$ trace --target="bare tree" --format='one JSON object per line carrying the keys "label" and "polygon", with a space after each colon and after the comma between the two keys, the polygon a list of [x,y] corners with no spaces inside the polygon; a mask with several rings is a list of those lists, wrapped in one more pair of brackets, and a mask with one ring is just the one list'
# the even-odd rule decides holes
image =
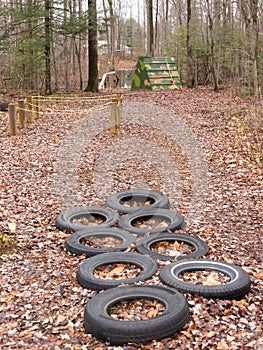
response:
{"label": "bare tree", "polygon": [[[215,48],[216,44],[215,39],[216,35],[220,34],[216,32],[215,27],[215,23],[214,19],[217,14],[218,13],[213,14],[212,10],[213,2],[210,3],[210,0],[206,0],[207,8],[208,28],[209,37],[210,45],[211,66],[212,78],[213,76],[214,89],[215,91],[219,91],[218,72],[216,62],[216,53]],[[213,3],[217,5],[218,0]]]}
{"label": "bare tree", "polygon": [[251,0],[247,1],[243,0],[239,0],[240,4],[241,13],[245,23],[247,33],[249,38],[250,46],[250,54],[252,59],[253,65],[253,78],[254,92],[257,97],[259,92],[258,71],[258,53],[259,31],[259,24],[258,13],[259,5],[258,0]]}
{"label": "bare tree", "polygon": [[153,1],[151,0],[146,0],[147,21],[147,55],[150,56],[154,56],[154,37],[153,18]]}
{"label": "bare tree", "polygon": [[88,18],[89,22],[88,29],[88,58],[89,62],[88,77],[88,85],[86,89],[86,91],[98,92],[98,59],[97,26],[97,13],[96,0],[88,0],[88,13],[89,17]]}
{"label": "bare tree", "polygon": [[45,93],[47,94],[51,94],[51,0],[45,0],[45,48],[44,46],[45,52],[44,51],[45,56]]}
{"label": "bare tree", "polygon": [[191,0],[187,0],[187,86],[190,88],[194,87],[195,83],[193,65],[193,59],[192,40],[191,21],[192,17],[192,13]]}
{"label": "bare tree", "polygon": [[116,43],[116,36],[115,19],[113,5],[113,4],[112,0],[108,0],[110,16],[110,24],[111,22],[110,30],[111,36],[110,34],[111,42],[110,44],[111,50],[110,49],[111,54],[111,63],[112,69],[115,69],[115,61]]}

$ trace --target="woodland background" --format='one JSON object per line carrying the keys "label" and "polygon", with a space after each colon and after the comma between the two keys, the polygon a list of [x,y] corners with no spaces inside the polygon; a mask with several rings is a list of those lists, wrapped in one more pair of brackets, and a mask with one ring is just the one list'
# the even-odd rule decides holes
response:
{"label": "woodland background", "polygon": [[[99,78],[107,71],[117,68],[121,58],[131,60],[129,66],[134,65],[139,55],[158,56],[168,55],[175,58],[183,83],[189,87],[200,85],[213,84],[214,90],[218,90],[221,84],[234,86],[244,94],[260,95],[263,78],[263,61],[262,18],[263,2],[259,0],[136,0],[124,2],[120,0],[43,0],[0,0],[0,89],[4,91],[14,89],[21,91],[33,91],[43,94],[49,94],[60,90],[87,89],[88,80],[94,75],[92,90],[96,90]],[[96,54],[92,54],[91,47]]]}

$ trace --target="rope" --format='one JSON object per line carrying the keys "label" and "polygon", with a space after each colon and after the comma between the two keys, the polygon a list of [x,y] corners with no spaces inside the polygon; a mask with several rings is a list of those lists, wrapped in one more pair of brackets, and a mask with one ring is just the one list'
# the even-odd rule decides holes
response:
{"label": "rope", "polygon": [[[16,107],[17,112],[18,110],[22,111],[31,112],[32,113],[37,111],[30,109],[26,109],[25,107],[25,109],[18,107]],[[42,113],[42,114],[45,112],[39,111],[38,112],[38,113]]]}
{"label": "rope", "polygon": [[111,102],[107,102],[109,103],[106,103],[102,105],[96,107],[92,107],[88,109],[76,110],[78,109],[69,110],[65,109],[63,110],[59,110],[55,109],[54,111],[48,113],[60,112],[58,113],[81,113],[79,114],[86,112],[88,112],[92,110],[97,110],[105,108],[113,103]]}
{"label": "rope", "polygon": [[[65,110],[60,110],[54,109],[56,110],[52,111],[45,110],[45,112],[41,111],[38,111],[38,113],[43,115],[44,114],[52,113],[56,112],[63,113],[83,113],[88,112],[93,110],[97,110],[105,108],[112,104],[112,102],[109,102],[102,105],[94,107],[92,107],[88,109],[77,110],[77,109],[70,110],[64,109]],[[18,107],[17,106],[17,110],[29,112],[32,113],[37,111],[33,110],[32,110],[24,108],[25,109]],[[27,104],[35,107],[37,106],[32,104],[31,104]]]}
{"label": "rope", "polygon": [[97,101],[102,100],[117,97],[120,95],[118,94],[111,94],[113,95],[108,95],[89,97],[73,97],[68,96],[65,98],[66,97],[52,96],[32,96],[33,99],[41,99],[41,101],[58,100],[62,100],[63,102],[68,101],[72,102],[72,100],[99,100]]}
{"label": "rope", "polygon": [[[50,114],[55,112],[58,113],[62,113],[66,114],[70,113],[75,114],[81,114],[90,112],[90,111],[103,109],[109,106],[114,102],[113,99],[117,100],[119,106],[122,101],[122,94],[113,94],[109,95],[100,96],[92,97],[67,97],[66,99],[63,97],[58,97],[50,96],[46,97],[40,96],[32,96],[33,103],[36,98],[39,102],[48,101],[48,102],[53,101],[62,103],[68,102],[72,102],[75,100],[82,100],[78,102],[93,101],[100,101],[111,100],[101,105],[83,109],[79,110],[80,109],[58,109],[54,108],[52,111],[45,108],[40,111],[41,107],[40,103],[36,104],[26,101],[26,108],[22,108],[17,105],[17,112],[20,111],[28,112],[31,114],[36,113],[39,115]],[[30,108],[27,107],[32,107]]]}

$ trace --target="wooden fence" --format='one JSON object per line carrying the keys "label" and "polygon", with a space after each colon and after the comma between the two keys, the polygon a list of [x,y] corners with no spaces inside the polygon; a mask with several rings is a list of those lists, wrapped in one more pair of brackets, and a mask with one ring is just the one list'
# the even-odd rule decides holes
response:
{"label": "wooden fence", "polygon": [[[51,97],[35,96],[31,96],[25,99],[20,99],[17,104],[8,104],[8,110],[9,118],[8,116],[9,126],[9,136],[16,136],[18,133],[18,129],[22,130],[26,128],[28,123],[32,123],[36,120],[39,119],[42,114],[49,113],[43,109],[43,101],[60,101],[60,103],[63,103],[63,97]],[[80,112],[89,111],[93,109],[101,109],[107,106],[111,107],[110,108],[109,123],[110,135],[117,135],[120,126],[122,113],[122,94],[116,94],[114,95],[105,95],[94,97],[81,98],[77,97],[71,99],[70,101],[78,102],[84,99],[90,101],[95,100],[104,101],[102,104],[94,108],[90,108],[87,110],[78,111]],[[59,113],[66,113],[71,112],[76,113],[76,110],[60,110]],[[109,100],[105,104],[105,97]],[[65,100],[70,97],[64,97]],[[40,106],[42,107],[40,112]]]}

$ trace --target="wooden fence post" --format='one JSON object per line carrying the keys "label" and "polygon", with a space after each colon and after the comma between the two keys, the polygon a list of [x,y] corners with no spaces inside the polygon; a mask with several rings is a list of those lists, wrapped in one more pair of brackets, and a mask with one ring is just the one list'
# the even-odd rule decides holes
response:
{"label": "wooden fence post", "polygon": [[19,110],[18,108],[19,118],[19,129],[24,129],[26,126],[26,120],[25,105],[24,100],[18,100],[18,104]]}
{"label": "wooden fence post", "polygon": [[10,104],[8,105],[9,115],[9,135],[11,136],[15,136],[17,134],[17,130],[16,113],[16,106],[14,104]]}
{"label": "wooden fence post", "polygon": [[38,119],[39,117],[39,97],[37,96],[33,96],[32,99],[33,109],[35,117],[35,119]]}
{"label": "wooden fence post", "polygon": [[117,128],[121,127],[120,126],[121,121],[122,117],[122,94],[118,94],[118,100],[117,115]]}
{"label": "wooden fence post", "polygon": [[113,135],[117,135],[117,106],[118,100],[115,98],[113,98],[112,101],[110,108],[110,134]]}
{"label": "wooden fence post", "polygon": [[29,110],[28,114],[29,112],[28,118],[28,122],[31,123],[34,121],[33,114],[33,103],[32,98],[31,96],[27,98],[27,109]]}

